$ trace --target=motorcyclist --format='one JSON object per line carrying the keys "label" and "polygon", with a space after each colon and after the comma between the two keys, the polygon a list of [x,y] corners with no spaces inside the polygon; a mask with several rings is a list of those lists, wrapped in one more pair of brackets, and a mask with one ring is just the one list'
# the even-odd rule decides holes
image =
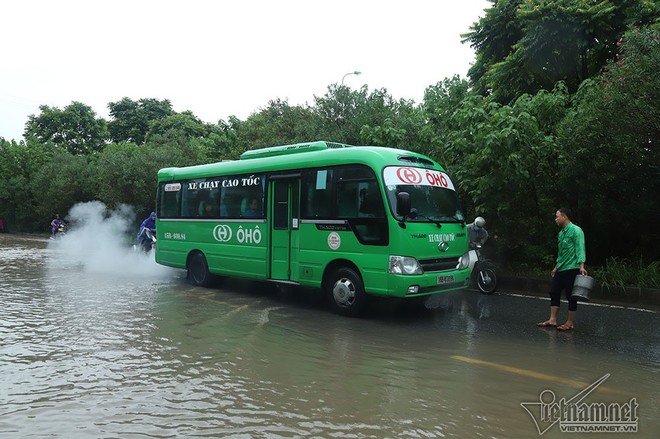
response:
{"label": "motorcyclist", "polygon": [[480,216],[475,218],[474,222],[467,226],[468,231],[469,245],[470,249],[476,249],[484,245],[488,239],[489,235],[487,231],[484,227],[486,223],[485,219]]}
{"label": "motorcyclist", "polygon": [[145,241],[150,240],[145,231],[152,231],[154,234],[156,230],[156,212],[151,212],[148,218],[147,218],[142,222],[138,233],[136,237],[137,243],[141,244]]}
{"label": "motorcyclist", "polygon": [[60,218],[59,214],[56,214],[54,219],[52,220],[50,224],[51,228],[51,238],[54,238],[58,232],[61,226],[65,225],[64,224],[64,223]]}

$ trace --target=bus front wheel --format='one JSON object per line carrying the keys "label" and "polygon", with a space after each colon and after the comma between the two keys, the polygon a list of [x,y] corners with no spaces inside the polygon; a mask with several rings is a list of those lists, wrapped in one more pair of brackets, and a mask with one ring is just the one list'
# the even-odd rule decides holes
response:
{"label": "bus front wheel", "polygon": [[198,286],[206,287],[211,284],[212,276],[208,269],[208,265],[205,256],[201,253],[197,252],[191,257],[188,263],[188,277],[193,285]]}
{"label": "bus front wheel", "polygon": [[367,301],[367,297],[361,277],[352,268],[342,267],[332,272],[326,283],[326,291],[330,304],[334,311],[342,315],[353,317],[359,316],[363,311]]}

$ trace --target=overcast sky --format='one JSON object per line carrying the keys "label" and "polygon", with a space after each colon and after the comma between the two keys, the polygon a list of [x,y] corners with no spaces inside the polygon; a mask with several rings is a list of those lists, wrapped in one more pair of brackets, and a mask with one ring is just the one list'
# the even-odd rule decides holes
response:
{"label": "overcast sky", "polygon": [[290,105],[313,103],[314,96],[324,96],[329,84],[340,83],[345,73],[359,70],[363,74],[346,76],[344,84],[355,89],[367,84],[370,90],[385,88],[392,96],[421,102],[425,88],[455,74],[465,77],[475,55],[469,46],[460,42],[461,37],[490,4],[487,0],[215,0],[12,0],[0,2],[0,138],[20,140],[29,114],[39,114],[39,104],[63,108],[73,101],[79,101],[92,107],[99,117],[108,118],[107,104],[128,97],[135,100],[143,98],[169,99],[175,111],[189,110],[204,121],[214,123],[231,115],[244,119],[276,98],[287,99]]}

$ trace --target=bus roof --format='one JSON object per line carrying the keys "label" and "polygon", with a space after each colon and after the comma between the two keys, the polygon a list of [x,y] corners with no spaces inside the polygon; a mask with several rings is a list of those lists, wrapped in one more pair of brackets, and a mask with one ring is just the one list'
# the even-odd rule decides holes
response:
{"label": "bus roof", "polygon": [[170,167],[159,170],[158,175],[159,182],[174,179],[201,178],[219,175],[244,174],[283,171],[290,169],[310,168],[328,166],[344,163],[350,163],[370,165],[376,169],[399,162],[403,165],[432,166],[441,168],[439,164],[426,156],[414,152],[392,148],[376,146],[355,146],[333,142],[318,141],[314,142],[278,146],[246,151],[241,156],[240,160],[226,161],[186,167]]}

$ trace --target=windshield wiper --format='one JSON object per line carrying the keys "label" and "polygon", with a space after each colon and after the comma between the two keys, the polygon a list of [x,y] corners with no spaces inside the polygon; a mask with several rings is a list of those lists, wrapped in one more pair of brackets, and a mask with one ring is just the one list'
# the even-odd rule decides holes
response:
{"label": "windshield wiper", "polygon": [[458,216],[454,215],[446,215],[448,216],[443,216],[443,218],[448,218],[454,221],[454,222],[461,223],[464,227],[465,225],[465,219],[463,218],[459,218]]}
{"label": "windshield wiper", "polygon": [[412,219],[416,218],[418,216],[423,218],[430,222],[434,223],[435,224],[440,228],[442,227],[442,223],[439,221],[426,216],[420,213],[414,208],[412,208],[408,216]]}
{"label": "windshield wiper", "polygon": [[457,221],[457,222],[461,223],[462,227],[464,228],[466,226],[466,222],[464,218],[462,219],[460,219],[455,215],[451,217]]}

